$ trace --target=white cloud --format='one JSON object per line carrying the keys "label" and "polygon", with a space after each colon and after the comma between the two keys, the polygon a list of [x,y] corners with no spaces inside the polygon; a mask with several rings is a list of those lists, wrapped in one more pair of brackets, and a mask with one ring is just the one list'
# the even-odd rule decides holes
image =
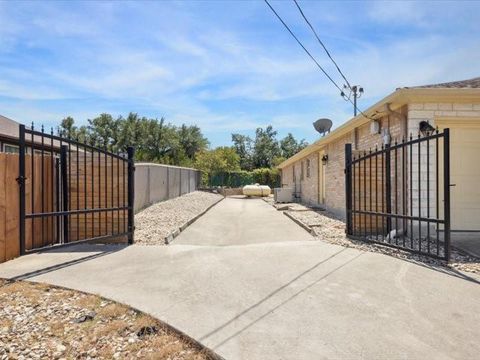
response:
{"label": "white cloud", "polygon": [[[184,3],[77,3],[59,6],[48,3],[29,3],[18,9],[0,2],[0,39],[3,53],[0,59],[0,96],[20,99],[23,105],[16,110],[12,106],[2,107],[18,117],[23,112],[30,117],[36,112],[46,119],[62,118],[65,114],[44,104],[50,100],[77,99],[84,112],[73,107],[70,113],[83,120],[104,111],[117,112],[139,111],[166,117],[173,122],[195,122],[207,131],[248,130],[271,123],[278,129],[298,129],[299,133],[310,133],[312,121],[321,116],[331,117],[336,125],[350,117],[351,106],[341,100],[337,91],[262,5],[255,3],[208,4]],[[440,22],[460,13],[462,6],[420,4],[416,2],[375,2],[362,5],[337,3],[305,3],[305,9],[352,83],[363,85],[366,91],[359,104],[362,108],[393,91],[397,87],[446,81],[477,76],[480,53],[477,35],[470,30],[478,27],[478,21],[463,22],[459,16],[456,23],[447,23],[451,30],[438,31]],[[287,19],[328,71],[341,84],[340,77],[299,17],[290,4],[279,3]],[[238,14],[228,13],[227,6],[238,7]],[[218,12],[218,18],[213,21],[210,12]],[[359,11],[351,17],[349,11]]]}

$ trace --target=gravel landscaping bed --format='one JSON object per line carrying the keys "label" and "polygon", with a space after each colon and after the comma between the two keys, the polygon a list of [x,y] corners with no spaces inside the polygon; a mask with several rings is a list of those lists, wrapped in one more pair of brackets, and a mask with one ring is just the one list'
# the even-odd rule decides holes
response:
{"label": "gravel landscaping bed", "polygon": [[146,245],[158,245],[165,244],[165,239],[171,234],[179,230],[180,228],[210,207],[223,198],[221,195],[202,191],[196,191],[176,198],[154,204],[135,215],[135,244]]}
{"label": "gravel landscaping bed", "polygon": [[26,282],[10,282],[0,279],[0,359],[134,359],[138,358],[151,359],[180,359],[197,360],[218,358],[215,354],[172,330],[153,318],[123,305],[92,295],[46,285]]}
{"label": "gravel landscaping bed", "polygon": [[[376,252],[433,265],[445,266],[458,270],[475,273],[480,273],[480,258],[474,257],[456,250],[452,248],[451,255],[451,259],[448,265],[444,261],[413,253],[399,249],[348,238],[345,233],[345,223],[337,217],[326,211],[318,211],[311,209],[307,211],[303,210],[298,211],[292,210],[299,206],[296,204],[275,204],[272,197],[263,199],[278,209],[282,209],[288,206],[288,214],[308,227],[313,235],[319,239],[331,243],[343,246],[356,248],[365,251]],[[414,240],[414,248],[418,248],[418,240]],[[426,246],[427,241],[422,241],[422,247]],[[440,249],[441,256],[444,249]]]}

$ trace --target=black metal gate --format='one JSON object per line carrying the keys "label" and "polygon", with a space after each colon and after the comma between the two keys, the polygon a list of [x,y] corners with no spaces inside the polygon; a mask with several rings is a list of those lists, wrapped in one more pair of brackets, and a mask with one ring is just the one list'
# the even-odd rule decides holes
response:
{"label": "black metal gate", "polygon": [[33,124],[30,129],[20,124],[19,135],[19,174],[20,200],[19,228],[20,236],[20,254],[50,246],[85,241],[100,240],[105,241],[113,238],[126,239],[129,244],[133,243],[134,223],[133,205],[134,201],[134,147],[128,147],[127,154],[114,153],[58,134],[44,132],[43,125],[40,131],[35,130]]}
{"label": "black metal gate", "polygon": [[345,151],[346,216],[347,220],[346,227],[347,237],[378,243],[448,261],[450,257],[450,188],[449,129],[445,129],[443,133],[434,132],[407,139],[367,151],[354,151],[351,144],[346,144]]}

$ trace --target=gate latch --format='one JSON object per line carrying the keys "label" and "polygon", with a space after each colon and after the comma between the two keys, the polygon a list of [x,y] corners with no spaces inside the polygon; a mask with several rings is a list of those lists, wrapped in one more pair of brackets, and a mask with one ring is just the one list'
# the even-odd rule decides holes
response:
{"label": "gate latch", "polygon": [[25,184],[26,177],[22,176],[20,176],[16,178],[17,183],[20,184]]}

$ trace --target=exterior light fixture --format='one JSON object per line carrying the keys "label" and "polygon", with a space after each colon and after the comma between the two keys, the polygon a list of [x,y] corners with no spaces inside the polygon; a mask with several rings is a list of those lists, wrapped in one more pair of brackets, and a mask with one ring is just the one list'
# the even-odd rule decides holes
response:
{"label": "exterior light fixture", "polygon": [[321,160],[323,165],[327,165],[328,161],[328,154],[326,154],[322,156]]}
{"label": "exterior light fixture", "polygon": [[419,124],[419,129],[420,133],[424,136],[428,136],[432,134],[435,130],[435,128],[431,125],[430,125],[428,121],[421,121]]}

